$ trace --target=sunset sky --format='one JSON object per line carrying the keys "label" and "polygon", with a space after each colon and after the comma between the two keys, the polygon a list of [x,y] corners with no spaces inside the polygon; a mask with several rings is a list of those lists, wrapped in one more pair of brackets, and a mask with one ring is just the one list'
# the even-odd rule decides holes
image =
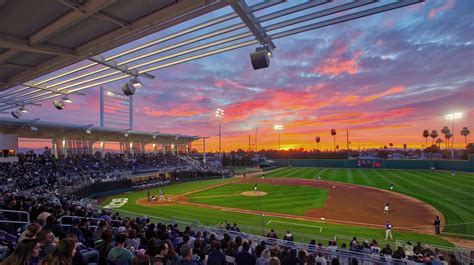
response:
{"label": "sunset sky", "polygon": [[[281,148],[316,148],[314,137],[321,136],[321,149],[332,149],[331,128],[337,129],[337,140],[341,147],[345,147],[346,130],[349,130],[351,148],[379,147],[391,143],[400,148],[405,142],[410,147],[419,147],[426,142],[421,134],[424,129],[441,131],[441,127],[452,124],[443,118],[448,112],[463,112],[464,117],[455,122],[455,138],[457,148],[465,145],[458,131],[466,126],[474,133],[474,0],[430,0],[424,3],[276,40],[276,48],[270,67],[264,70],[253,71],[248,54],[256,48],[251,46],[153,72],[154,80],[143,79],[146,86],[135,94],[135,129],[211,137],[207,142],[207,150],[215,151],[217,147],[218,120],[213,116],[217,107],[226,110],[222,125],[223,150],[248,149],[248,136],[252,138],[252,150],[255,144],[256,126],[258,120],[258,148],[277,148],[277,135],[273,128],[276,123],[284,126],[281,136]],[[23,117],[77,124],[99,124],[99,87],[89,89],[86,96],[74,96],[75,103],[60,112],[56,111],[49,102],[44,102],[42,107],[33,107],[31,112]],[[121,83],[112,83],[104,86],[111,89],[118,88]],[[201,151],[201,141],[194,144]],[[474,142],[472,134],[467,142]]]}

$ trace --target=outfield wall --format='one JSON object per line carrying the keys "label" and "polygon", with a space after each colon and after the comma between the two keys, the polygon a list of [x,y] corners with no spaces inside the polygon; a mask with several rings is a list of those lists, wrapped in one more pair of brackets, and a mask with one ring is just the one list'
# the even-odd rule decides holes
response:
{"label": "outfield wall", "polygon": [[[398,160],[381,160],[381,168],[390,169],[431,169],[433,166],[436,170],[440,170],[474,172],[474,156],[470,155],[470,160]],[[273,159],[278,166],[288,166],[288,164],[294,167],[319,167],[342,168],[360,168],[357,163],[357,160],[334,160],[302,159]]]}

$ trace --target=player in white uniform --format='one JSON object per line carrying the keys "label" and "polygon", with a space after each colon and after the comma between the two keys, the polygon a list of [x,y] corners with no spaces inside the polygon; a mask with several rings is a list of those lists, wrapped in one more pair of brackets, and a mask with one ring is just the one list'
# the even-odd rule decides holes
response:
{"label": "player in white uniform", "polygon": [[387,202],[386,201],[384,208],[384,213],[387,214],[389,213],[389,205],[391,205]]}
{"label": "player in white uniform", "polygon": [[392,183],[390,186],[390,190],[392,190],[393,192],[394,186]]}
{"label": "player in white uniform", "polygon": [[162,190],[158,191],[160,192],[160,200],[159,198],[160,201],[165,200],[166,200],[164,196],[164,194]]}

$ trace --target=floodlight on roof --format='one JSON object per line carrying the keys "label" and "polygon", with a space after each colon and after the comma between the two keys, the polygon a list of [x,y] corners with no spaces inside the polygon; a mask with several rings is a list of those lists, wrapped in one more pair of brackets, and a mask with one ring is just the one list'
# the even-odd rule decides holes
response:
{"label": "floodlight on roof", "polygon": [[134,94],[136,89],[137,88],[129,83],[125,83],[127,84],[123,84],[121,88],[123,93],[127,96],[130,96]]}
{"label": "floodlight on roof", "polygon": [[62,101],[65,103],[73,103],[73,101],[69,98],[70,97],[66,95],[62,97]]}
{"label": "floodlight on roof", "polygon": [[250,53],[251,64],[252,64],[254,70],[256,70],[269,67],[270,63],[270,58],[272,55],[270,50],[270,52],[264,47],[257,47],[254,53]]}
{"label": "floodlight on roof", "polygon": [[19,111],[12,111],[11,114],[14,118],[19,119],[21,116],[21,112]]}
{"label": "floodlight on roof", "polygon": [[129,84],[133,86],[135,89],[139,89],[143,87],[143,83],[138,78],[134,78],[129,80]]}
{"label": "floodlight on roof", "polygon": [[21,106],[19,109],[20,112],[24,113],[28,113],[29,112],[26,108],[25,106]]}
{"label": "floodlight on roof", "polygon": [[38,131],[38,128],[34,126],[32,126],[31,125],[30,130],[34,132]]}
{"label": "floodlight on roof", "polygon": [[56,109],[60,110],[64,109],[64,107],[65,105],[63,101],[59,100],[53,100],[52,104],[53,104]]}

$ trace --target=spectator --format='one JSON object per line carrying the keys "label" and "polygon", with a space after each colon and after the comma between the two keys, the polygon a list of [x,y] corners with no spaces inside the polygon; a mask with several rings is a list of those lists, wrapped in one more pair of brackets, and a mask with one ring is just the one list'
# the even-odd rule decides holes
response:
{"label": "spectator", "polygon": [[76,241],[72,239],[68,238],[65,238],[58,242],[57,246],[53,253],[47,256],[41,263],[41,265],[55,265],[59,264],[64,265],[71,265],[73,261],[73,257],[76,253]]}
{"label": "spectator", "polygon": [[299,263],[299,261],[297,257],[297,253],[296,249],[291,249],[288,256],[282,257],[281,264],[284,265],[298,265]]}
{"label": "spectator", "polygon": [[112,240],[113,242],[113,235],[111,229],[106,229],[108,230],[104,230],[101,236],[101,240],[97,241],[96,244],[95,248],[99,253],[99,263],[104,263],[107,257],[109,252],[113,247]]}
{"label": "spectator", "polygon": [[313,254],[309,254],[308,256],[306,265],[316,265],[316,259],[314,255]]}
{"label": "spectator", "polygon": [[220,249],[220,243],[217,241],[213,241],[211,242],[212,248],[213,249],[209,252],[207,261],[207,265],[226,265],[226,258],[224,254]]}
{"label": "spectator", "polygon": [[127,238],[128,237],[124,234],[119,234],[115,236],[115,240],[116,246],[109,251],[107,256],[109,260],[110,260],[121,265],[131,265],[133,259],[133,255],[131,251],[125,248],[125,242]]}
{"label": "spectator", "polygon": [[269,265],[280,265],[280,260],[276,257],[272,257],[269,262]]}
{"label": "spectator", "polygon": [[65,237],[65,232],[62,227],[58,224],[56,217],[53,215],[49,215],[46,220],[46,225],[42,228],[44,229],[48,229],[52,231],[54,233],[55,237],[59,237],[57,238],[62,239]]}
{"label": "spectator", "polygon": [[21,241],[16,248],[12,254],[5,259],[2,263],[2,265],[37,265],[39,260],[38,256],[41,250],[39,240],[35,239],[26,239]]}
{"label": "spectator", "polygon": [[[241,265],[255,265],[256,261],[255,257],[249,253],[250,246],[248,242],[243,242],[242,247],[242,252],[238,253],[235,260],[236,264]],[[295,256],[296,258],[296,253]]]}
{"label": "spectator", "polygon": [[150,263],[150,259],[148,255],[137,255],[139,256],[135,256],[132,262],[132,265],[154,265]]}
{"label": "spectator", "polygon": [[269,249],[264,249],[266,250],[263,250],[260,256],[256,261],[256,265],[268,265],[271,257]]}
{"label": "spectator", "polygon": [[385,244],[387,245],[382,249],[381,253],[384,255],[389,255],[391,256],[393,251],[392,250],[389,244]]}
{"label": "spectator", "polygon": [[131,250],[133,252],[134,250],[138,250],[140,245],[140,240],[141,239],[137,238],[137,234],[135,229],[130,229],[128,232],[126,243],[127,248]]}
{"label": "spectator", "polygon": [[94,241],[94,236],[90,229],[89,224],[90,226],[90,219],[86,218],[82,218],[84,219],[81,219],[80,230],[83,236],[83,242],[86,246],[91,247],[93,247]]}
{"label": "spectator", "polygon": [[27,228],[26,230],[22,232],[18,240],[19,243],[25,239],[35,239],[38,232],[39,233],[41,230],[41,225],[40,225],[37,223],[31,223]]}
{"label": "spectator", "polygon": [[79,227],[79,226],[81,223],[81,219],[79,218],[75,218],[72,220],[72,224],[69,230],[69,233],[74,234],[77,236],[78,240],[78,242],[84,243],[83,239],[83,235],[81,230]]}
{"label": "spectator", "polygon": [[175,263],[178,259],[178,254],[175,252],[174,247],[171,241],[171,240],[168,239],[163,242],[168,246],[168,252],[166,256],[167,260],[168,260],[172,263]]}
{"label": "spectator", "polygon": [[107,222],[105,220],[101,220],[98,225],[98,226],[95,231],[94,230],[93,237],[94,241],[100,240],[102,235],[102,232],[106,229],[107,225]]}
{"label": "spectator", "polygon": [[193,262],[192,261],[193,255],[193,251],[192,247],[188,244],[183,244],[180,249],[180,252],[182,257],[177,263],[177,265],[197,265]]}
{"label": "spectator", "polygon": [[319,251],[317,254],[316,261],[316,263],[327,264],[327,261],[323,255],[323,253]]}
{"label": "spectator", "polygon": [[40,249],[39,258],[40,260],[44,258],[50,254],[54,252],[56,246],[54,243],[55,236],[54,235],[49,229],[43,229],[38,233],[37,238],[40,242]]}

